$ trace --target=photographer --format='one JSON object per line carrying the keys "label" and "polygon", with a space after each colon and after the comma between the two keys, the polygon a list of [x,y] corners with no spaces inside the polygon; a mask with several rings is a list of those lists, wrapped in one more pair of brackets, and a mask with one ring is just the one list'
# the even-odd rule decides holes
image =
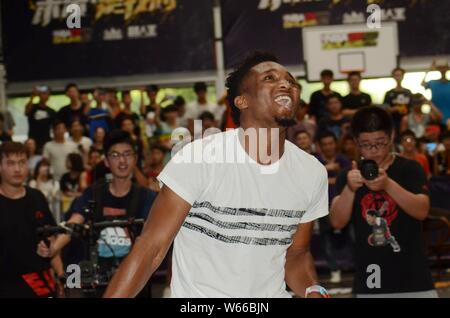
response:
{"label": "photographer", "polygon": [[[365,107],[358,111],[353,118],[351,128],[356,142],[363,158],[370,161],[362,161],[358,167],[356,162],[352,162],[352,169],[343,171],[338,177],[336,184],[336,194],[331,207],[330,220],[333,227],[341,229],[352,221],[355,231],[355,250],[356,272],[354,283],[354,292],[357,297],[438,297],[434,289],[424,250],[422,232],[422,221],[427,217],[430,205],[427,190],[427,181],[423,169],[417,162],[395,155],[391,151],[394,137],[392,120],[387,112],[377,107]],[[368,284],[374,278],[370,276],[373,271],[374,265],[380,270],[374,284]]]}
{"label": "photographer", "polygon": [[[86,189],[80,198],[76,199],[70,211],[72,214],[67,223],[72,224],[83,224],[92,217],[94,222],[121,220],[127,220],[133,218],[146,218],[156,195],[153,191],[135,185],[132,181],[133,171],[135,170],[137,158],[135,144],[128,133],[116,130],[109,133],[105,139],[104,149],[105,153],[105,164],[111,170],[112,180],[108,183],[99,182]],[[100,234],[97,251],[98,251],[100,271],[102,273],[108,272],[127,255],[135,238],[140,234],[137,228],[133,227],[129,230],[116,227],[111,227],[103,230]],[[72,239],[69,235],[64,234],[58,236],[55,242],[48,247],[42,241],[38,244],[37,253],[43,257],[51,257],[61,251]],[[95,207],[92,215],[85,211],[91,200],[95,200]]]}

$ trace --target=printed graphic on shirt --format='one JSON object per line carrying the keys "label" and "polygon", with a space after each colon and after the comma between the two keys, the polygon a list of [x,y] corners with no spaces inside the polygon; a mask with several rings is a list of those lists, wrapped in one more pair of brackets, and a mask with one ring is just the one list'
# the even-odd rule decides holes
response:
{"label": "printed graphic on shirt", "polygon": [[400,252],[401,248],[396,239],[391,233],[390,226],[397,217],[398,215],[398,211],[396,203],[390,196],[383,192],[379,193],[369,193],[364,196],[361,202],[361,206],[362,216],[372,229],[372,234],[369,235],[368,240],[368,245],[375,247],[383,247],[388,245],[392,246],[393,252]]}
{"label": "printed graphic on shirt", "polygon": [[23,273],[22,278],[31,289],[33,290],[34,294],[40,297],[50,296],[55,290],[55,283],[51,275],[50,270],[46,270],[41,273],[35,272],[24,274]]}
{"label": "printed graphic on shirt", "polygon": [[220,241],[227,243],[237,243],[249,245],[288,245],[292,243],[292,236],[295,232],[305,211],[296,210],[243,208],[235,208],[214,206],[209,202],[195,202],[192,207],[185,222],[184,221],[183,227],[203,234]]}
{"label": "printed graphic on shirt", "polygon": [[98,242],[98,252],[100,257],[110,258],[111,257],[117,257],[117,258],[126,256],[129,252],[132,244],[130,236],[128,230],[120,227],[112,227],[104,229],[101,233]]}

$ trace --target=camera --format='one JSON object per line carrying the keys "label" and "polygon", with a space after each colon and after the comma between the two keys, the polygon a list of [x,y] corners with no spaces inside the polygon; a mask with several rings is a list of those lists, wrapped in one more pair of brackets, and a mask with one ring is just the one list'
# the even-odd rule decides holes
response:
{"label": "camera", "polygon": [[364,159],[359,162],[358,168],[360,171],[363,178],[370,181],[376,179],[378,176],[378,171],[379,169],[377,164],[374,160]]}

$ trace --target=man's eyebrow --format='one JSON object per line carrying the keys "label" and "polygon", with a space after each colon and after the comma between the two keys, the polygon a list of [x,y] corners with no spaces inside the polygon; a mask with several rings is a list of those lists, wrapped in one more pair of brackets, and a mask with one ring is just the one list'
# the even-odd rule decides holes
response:
{"label": "man's eyebrow", "polygon": [[275,71],[278,71],[276,69],[272,68],[268,70],[267,70],[261,73],[267,73]]}

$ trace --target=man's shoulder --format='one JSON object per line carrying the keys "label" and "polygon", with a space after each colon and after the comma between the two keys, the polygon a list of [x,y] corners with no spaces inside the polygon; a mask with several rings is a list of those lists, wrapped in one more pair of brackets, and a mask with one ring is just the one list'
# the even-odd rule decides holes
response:
{"label": "man's shoulder", "polygon": [[420,171],[424,170],[423,169],[419,162],[415,160],[409,159],[402,156],[398,155],[395,160],[396,160],[396,165],[395,167],[402,170],[402,172],[406,172],[407,175],[409,175],[413,176],[415,172]]}
{"label": "man's shoulder", "polygon": [[43,193],[39,190],[32,188],[28,186],[25,186],[26,193],[26,197],[28,197],[34,200],[46,202],[46,199]]}
{"label": "man's shoulder", "polygon": [[58,110],[58,112],[56,113],[60,114],[67,113],[70,109],[70,105],[67,105],[62,107]]}

